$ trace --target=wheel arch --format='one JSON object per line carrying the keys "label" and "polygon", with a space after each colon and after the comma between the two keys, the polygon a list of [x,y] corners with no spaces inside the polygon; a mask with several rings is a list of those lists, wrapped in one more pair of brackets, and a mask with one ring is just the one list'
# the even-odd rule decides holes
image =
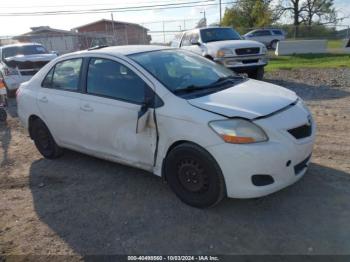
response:
{"label": "wheel arch", "polygon": [[[199,145],[199,144],[192,141],[186,140],[179,140],[174,142],[167,148],[166,153],[164,157],[162,162],[161,173],[161,177],[165,180],[166,180],[165,171],[164,173],[165,164],[167,157],[169,153],[170,152],[176,147],[183,144],[191,144],[205,151],[212,157],[215,162],[217,162],[213,155],[212,154],[206,150],[203,146]],[[219,164],[218,166],[220,167]]]}

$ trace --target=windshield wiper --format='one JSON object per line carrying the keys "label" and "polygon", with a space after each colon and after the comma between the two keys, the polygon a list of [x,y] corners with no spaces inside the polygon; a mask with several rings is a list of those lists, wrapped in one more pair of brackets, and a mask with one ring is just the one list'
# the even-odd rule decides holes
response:
{"label": "windshield wiper", "polygon": [[202,86],[190,85],[184,88],[179,89],[172,91],[176,94],[190,93],[192,92],[205,90],[212,89],[219,89],[224,88],[227,86],[222,86],[222,83],[227,82],[233,83],[237,81],[237,80],[240,81],[246,78],[242,77],[243,76],[228,76],[226,77],[221,77],[219,78],[214,82],[208,85],[204,86]]}

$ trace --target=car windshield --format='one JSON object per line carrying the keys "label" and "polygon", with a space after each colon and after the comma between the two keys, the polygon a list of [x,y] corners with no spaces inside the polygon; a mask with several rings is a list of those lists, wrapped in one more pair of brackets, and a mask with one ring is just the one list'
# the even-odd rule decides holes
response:
{"label": "car windshield", "polygon": [[242,39],[240,35],[235,31],[231,28],[210,28],[206,29],[202,29],[200,30],[201,38],[202,42],[206,43],[209,42],[219,41],[232,40],[240,40]]}
{"label": "car windshield", "polygon": [[4,47],[2,51],[2,57],[3,59],[19,55],[24,55],[41,54],[45,54],[49,52],[42,46],[40,45],[25,45],[23,46],[18,46]]}
{"label": "car windshield", "polygon": [[237,83],[242,81],[244,78],[237,75],[230,70],[207,59],[187,51],[175,49],[177,50],[167,50],[148,52],[129,55],[129,57],[138,63],[162,83],[167,88],[176,95],[182,96],[203,95],[221,90],[232,86]]}

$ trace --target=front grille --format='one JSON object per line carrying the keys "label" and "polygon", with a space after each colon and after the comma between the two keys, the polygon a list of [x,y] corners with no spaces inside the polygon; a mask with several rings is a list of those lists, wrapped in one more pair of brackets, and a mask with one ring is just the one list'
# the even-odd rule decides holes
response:
{"label": "front grille", "polygon": [[308,157],[298,164],[294,166],[294,170],[296,176],[297,175],[307,167],[307,164],[311,157],[311,155],[308,156]]}
{"label": "front grille", "polygon": [[248,60],[242,60],[243,65],[244,64],[257,63],[258,63],[259,60],[257,59],[250,59]]}
{"label": "front grille", "polygon": [[310,124],[306,124],[292,129],[290,129],[288,131],[291,135],[297,139],[300,139],[305,138],[311,136],[312,130],[312,126]]}
{"label": "front grille", "polygon": [[257,48],[253,47],[255,48],[240,48],[235,50],[236,54],[239,55],[245,55],[258,54],[260,50],[260,48],[256,47]]}
{"label": "front grille", "polygon": [[27,77],[27,75],[31,76],[35,75],[38,71],[39,70],[30,70],[26,71],[20,71],[21,75],[26,75]]}
{"label": "front grille", "polygon": [[49,62],[47,61],[38,61],[36,62],[27,61],[23,62],[17,62],[17,65],[19,69],[26,69],[41,68]]}

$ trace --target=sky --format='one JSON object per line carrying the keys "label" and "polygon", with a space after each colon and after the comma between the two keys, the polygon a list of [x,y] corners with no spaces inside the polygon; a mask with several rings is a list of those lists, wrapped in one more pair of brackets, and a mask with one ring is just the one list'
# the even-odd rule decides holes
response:
{"label": "sky", "polygon": [[[158,5],[172,3],[197,2],[202,0],[113,0],[103,0],[99,1],[93,0],[62,0],[58,1],[48,0],[16,0],[15,2],[7,1],[1,4],[0,15],[0,36],[11,36],[21,34],[30,31],[30,27],[41,26],[49,26],[53,28],[70,30],[72,28],[101,19],[111,19],[111,13],[80,14],[76,15],[34,16],[1,16],[5,14],[23,12],[53,11],[60,10],[74,10],[102,8],[116,8],[147,5]],[[176,9],[126,12],[119,12],[113,13],[114,20],[138,23],[142,24],[152,31],[161,31],[163,26],[161,21],[165,21],[164,26],[166,31],[170,31],[193,27],[199,19],[203,17],[203,11],[205,11],[208,23],[213,23],[219,21],[219,8],[217,4],[213,6],[206,6]],[[338,11],[340,16],[350,16],[350,0],[335,0],[335,6]],[[151,34],[154,41],[163,40],[163,34]],[[350,26],[350,17],[341,23]],[[234,0],[222,0],[223,3],[231,2]],[[212,0],[212,3],[218,3],[219,0]],[[228,4],[223,4],[223,11]],[[173,37],[170,33],[165,38]]]}

